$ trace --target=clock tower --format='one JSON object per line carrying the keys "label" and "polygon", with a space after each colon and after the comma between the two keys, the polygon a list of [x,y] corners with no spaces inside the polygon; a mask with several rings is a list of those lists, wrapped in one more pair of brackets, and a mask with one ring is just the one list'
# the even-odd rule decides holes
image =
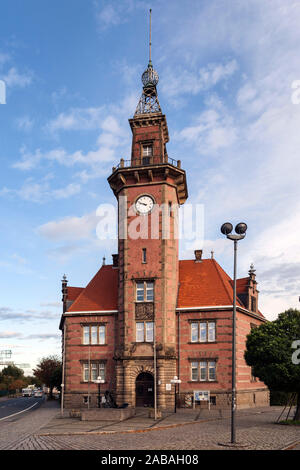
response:
{"label": "clock tower", "polygon": [[108,181],[118,201],[119,215],[118,260],[119,279],[118,300],[118,311],[115,331],[116,395],[117,404],[127,403],[131,406],[153,406],[155,388],[156,389],[157,405],[162,408],[171,407],[173,403],[170,399],[174,390],[166,386],[177,373],[176,369],[177,349],[176,312],[179,264],[178,257],[178,207],[187,200],[186,176],[180,161],[169,158],[166,147],[169,137],[166,116],[162,113],[157,94],[158,74],[153,68],[150,55],[149,64],[142,76],[143,90],[133,118],[129,119],[132,135],[131,160],[121,159],[119,165],[113,169]]}

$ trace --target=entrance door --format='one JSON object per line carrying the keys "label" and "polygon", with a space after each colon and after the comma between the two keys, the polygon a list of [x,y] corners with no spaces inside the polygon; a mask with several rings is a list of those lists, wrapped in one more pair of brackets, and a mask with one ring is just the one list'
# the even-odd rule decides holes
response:
{"label": "entrance door", "polygon": [[136,379],[136,407],[143,406],[149,406],[153,407],[154,403],[154,381],[153,376],[149,373],[140,373]]}

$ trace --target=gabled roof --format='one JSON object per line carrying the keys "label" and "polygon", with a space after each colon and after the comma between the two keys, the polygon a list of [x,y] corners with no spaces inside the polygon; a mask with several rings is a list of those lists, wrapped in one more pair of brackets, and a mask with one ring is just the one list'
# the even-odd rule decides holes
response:
{"label": "gabled roof", "polygon": [[77,312],[117,310],[118,306],[118,269],[113,268],[112,265],[103,265],[100,269],[89,283],[85,289],[84,288],[68,310],[68,312]]}
{"label": "gabled roof", "polygon": [[67,286],[67,300],[70,301],[74,302],[76,299],[84,289],[84,288],[79,287],[75,287]]}
{"label": "gabled roof", "polygon": [[[236,286],[237,290],[237,294],[247,293],[249,282],[249,277],[245,278],[237,279]],[[232,284],[233,286],[233,282],[232,280]]]}
{"label": "gabled roof", "polygon": [[[215,259],[204,259],[199,262],[195,262],[195,260],[179,260],[179,284],[177,308],[216,307],[232,306],[233,300],[233,284],[232,280],[216,261]],[[76,298],[67,311],[68,312],[90,312],[116,310],[118,309],[118,276],[119,270],[110,265],[104,265],[100,269],[89,283],[86,288],[68,287],[68,300],[71,300],[69,293]],[[248,278],[237,280],[237,293],[242,292],[248,282]],[[237,296],[237,307],[246,308],[241,301]],[[259,311],[259,316],[263,316]]]}
{"label": "gabled roof", "polygon": [[[216,306],[221,306],[232,305],[233,301],[233,291],[231,283],[231,279],[214,259],[204,259],[199,262],[195,262],[195,260],[183,260],[179,261],[179,279],[178,308],[193,307]],[[243,306],[237,298],[237,306]]]}

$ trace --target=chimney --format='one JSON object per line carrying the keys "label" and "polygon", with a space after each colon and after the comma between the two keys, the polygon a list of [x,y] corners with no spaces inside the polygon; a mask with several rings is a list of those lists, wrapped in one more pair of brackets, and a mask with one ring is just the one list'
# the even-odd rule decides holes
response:
{"label": "chimney", "polygon": [[119,256],[118,254],[114,254],[112,255],[113,261],[113,267],[117,268],[119,264]]}
{"label": "chimney", "polygon": [[203,250],[196,250],[194,251],[195,257],[195,262],[199,262],[199,264],[202,260],[202,256]]}

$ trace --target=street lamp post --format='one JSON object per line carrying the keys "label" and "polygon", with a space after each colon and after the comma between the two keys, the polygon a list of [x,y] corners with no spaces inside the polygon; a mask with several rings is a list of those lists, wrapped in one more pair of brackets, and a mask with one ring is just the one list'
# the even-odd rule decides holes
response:
{"label": "street lamp post", "polygon": [[101,400],[100,385],[106,382],[104,381],[106,380],[101,379],[101,378],[99,375],[98,377],[95,381],[98,385],[98,408],[102,407],[101,406]]}
{"label": "street lamp post", "polygon": [[237,259],[237,244],[239,240],[245,238],[247,227],[246,223],[239,223],[235,228],[236,235],[231,234],[233,227],[231,223],[224,223],[221,228],[221,231],[226,237],[234,242],[234,273],[233,296],[233,306],[232,341],[232,392],[231,415],[231,443],[234,444],[236,443],[236,427],[235,423],[236,403],[236,281]]}
{"label": "street lamp post", "polygon": [[174,376],[174,378],[170,380],[171,383],[175,385],[175,398],[174,411],[176,414],[177,406],[176,408],[177,398],[177,384],[180,384],[181,382],[181,380],[176,376]]}

